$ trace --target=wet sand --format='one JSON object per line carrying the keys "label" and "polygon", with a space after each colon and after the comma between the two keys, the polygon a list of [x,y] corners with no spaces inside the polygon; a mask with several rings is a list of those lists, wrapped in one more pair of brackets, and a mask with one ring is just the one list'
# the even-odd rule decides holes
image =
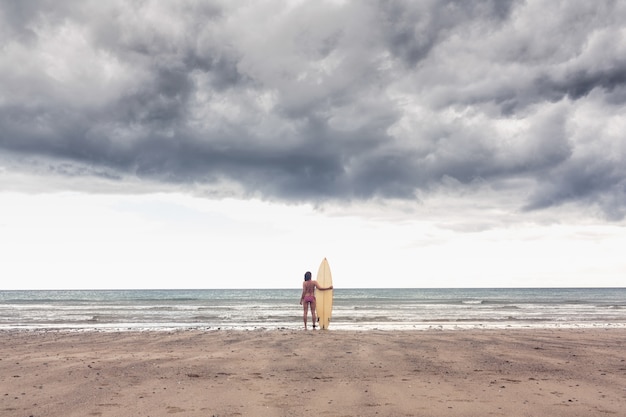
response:
{"label": "wet sand", "polygon": [[626,408],[626,329],[413,331],[330,331],[279,330],[265,331],[94,332],[44,332],[10,331],[0,332],[0,415],[4,417],[97,416],[300,416],[314,413],[327,416],[621,416]]}

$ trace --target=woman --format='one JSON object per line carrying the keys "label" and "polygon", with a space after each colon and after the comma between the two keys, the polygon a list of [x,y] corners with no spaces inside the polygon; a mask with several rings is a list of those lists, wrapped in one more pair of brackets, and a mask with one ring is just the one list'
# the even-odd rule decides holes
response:
{"label": "woman", "polygon": [[315,290],[316,288],[321,291],[324,291],[333,289],[333,286],[325,288],[321,287],[316,280],[311,280],[311,272],[307,271],[304,276],[303,288],[300,303],[303,307],[303,316],[305,331],[307,328],[307,319],[309,306],[310,305],[313,324],[313,329],[315,329],[316,317],[316,305]]}

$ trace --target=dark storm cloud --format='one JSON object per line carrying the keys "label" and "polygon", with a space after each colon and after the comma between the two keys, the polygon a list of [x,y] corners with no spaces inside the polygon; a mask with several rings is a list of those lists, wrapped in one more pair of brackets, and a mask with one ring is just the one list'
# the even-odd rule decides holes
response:
{"label": "dark storm cloud", "polygon": [[67,175],[98,175],[123,181],[128,175],[175,184],[212,184],[224,180],[237,182],[244,191],[264,198],[309,201],[324,199],[414,198],[450,184],[497,184],[518,179],[533,188],[514,190],[525,209],[539,209],[566,203],[597,205],[611,219],[623,218],[626,198],[626,181],[623,110],[626,105],[626,9],[620,2],[411,1],[323,2],[266,2],[241,5],[235,2],[98,2],[8,1],[0,5],[0,151],[21,161],[43,160],[53,173]]}
{"label": "dark storm cloud", "polygon": [[606,93],[610,93],[617,89],[622,89],[626,88],[626,59],[622,62],[616,62],[614,66],[610,68],[590,69],[579,70],[560,79],[556,79],[548,77],[537,79],[537,87],[539,91],[543,91],[554,94],[554,99],[560,99],[565,95],[574,100],[581,99],[595,89],[602,89]]}
{"label": "dark storm cloud", "polygon": [[386,42],[386,46],[391,53],[402,60],[411,67],[427,57],[429,53],[439,42],[452,35],[459,26],[464,26],[467,22],[495,27],[507,21],[514,4],[520,2],[516,0],[488,1],[476,1],[472,2],[455,0],[448,1],[430,2],[383,1],[379,2],[379,21],[383,30],[383,38]]}

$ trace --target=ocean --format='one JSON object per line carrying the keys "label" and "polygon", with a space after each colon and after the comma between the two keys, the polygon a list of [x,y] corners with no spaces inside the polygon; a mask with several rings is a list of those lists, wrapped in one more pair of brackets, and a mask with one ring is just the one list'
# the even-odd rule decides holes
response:
{"label": "ocean", "polygon": [[[141,330],[150,331],[191,329],[204,330],[247,330],[302,329],[302,308],[299,304],[300,289],[214,289],[194,290],[132,290],[0,291],[0,330]],[[527,328],[626,327],[626,288],[529,288],[507,289],[334,289],[334,305],[330,330],[397,330]]]}

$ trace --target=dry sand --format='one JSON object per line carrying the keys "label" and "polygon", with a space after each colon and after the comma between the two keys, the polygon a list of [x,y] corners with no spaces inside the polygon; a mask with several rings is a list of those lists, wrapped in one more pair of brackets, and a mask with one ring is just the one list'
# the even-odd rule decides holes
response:
{"label": "dry sand", "polygon": [[275,330],[271,331],[89,332],[40,332],[10,331],[0,332],[0,417],[96,416],[302,416],[315,414],[323,416],[626,416],[626,329],[433,331],[331,331]]}

